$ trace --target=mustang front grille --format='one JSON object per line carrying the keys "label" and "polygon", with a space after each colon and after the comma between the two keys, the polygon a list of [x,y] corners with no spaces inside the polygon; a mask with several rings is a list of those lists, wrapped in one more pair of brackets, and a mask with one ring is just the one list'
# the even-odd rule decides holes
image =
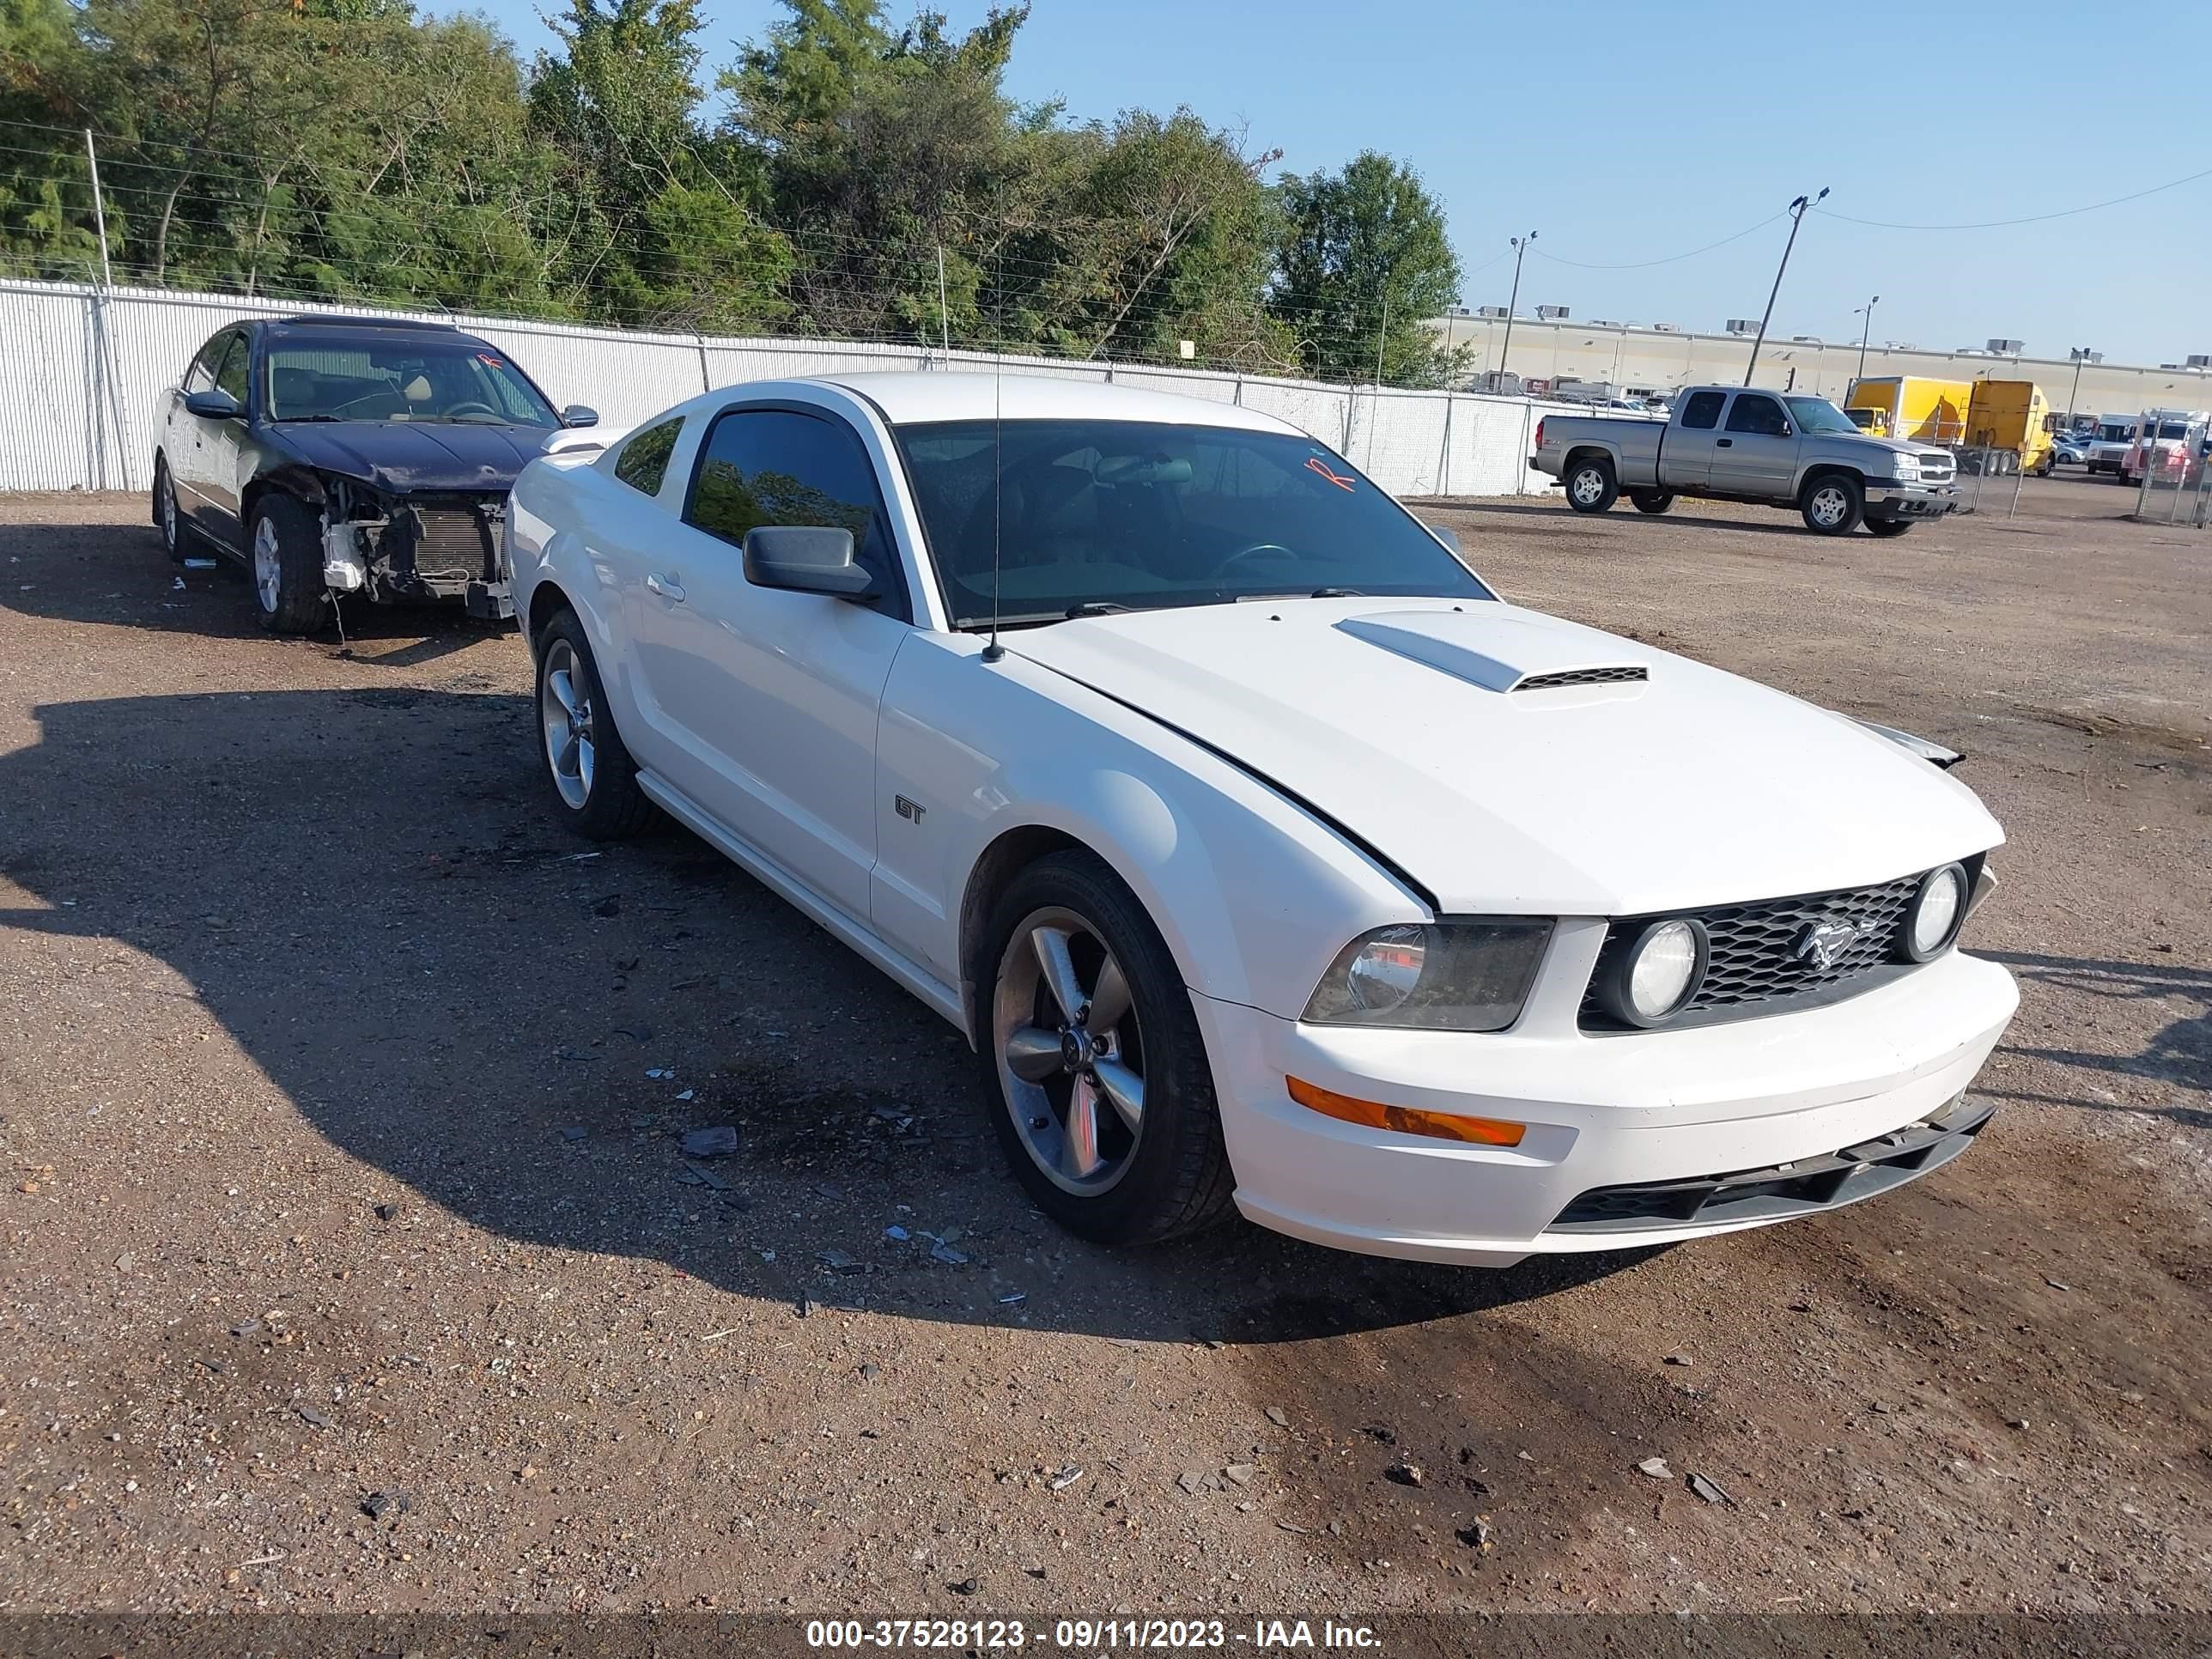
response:
{"label": "mustang front grille", "polygon": [[[1922,876],[1916,875],[1868,887],[1675,913],[1704,924],[1711,951],[1705,975],[1686,1006],[1667,1022],[1669,1028],[1784,1012],[1782,1005],[1837,1000],[1867,990],[1911,969],[1912,963],[1897,959],[1900,928]],[[1649,922],[1663,917],[1619,919],[1611,924],[1578,1015],[1582,1030],[1595,1031],[1626,1030],[1601,1005],[1594,988]],[[1977,859],[1967,865],[1969,889],[1979,867]]]}

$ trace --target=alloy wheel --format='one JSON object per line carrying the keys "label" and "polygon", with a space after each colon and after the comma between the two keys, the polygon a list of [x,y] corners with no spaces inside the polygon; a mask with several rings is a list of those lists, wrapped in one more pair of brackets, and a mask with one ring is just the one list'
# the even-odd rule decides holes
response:
{"label": "alloy wheel", "polygon": [[1130,1169],[1141,1137],[1145,1108],[1144,1054],[1129,985],[1121,965],[1102,938],[1079,915],[1064,908],[1033,912],[1015,929],[998,968],[993,1035],[1004,1100],[1023,1145],[1039,1169],[1053,1183],[1079,1196],[1094,1197],[1113,1188]]}
{"label": "alloy wheel", "polygon": [[282,580],[282,560],[276,526],[271,519],[264,516],[256,520],[252,548],[252,571],[258,599],[264,611],[274,615],[278,606]]}
{"label": "alloy wheel", "polygon": [[548,647],[540,698],[545,751],[556,789],[569,809],[580,811],[589,800],[595,769],[594,713],[576,653],[567,640],[556,640]]}
{"label": "alloy wheel", "polygon": [[1817,523],[1825,527],[1833,527],[1842,523],[1848,510],[1848,499],[1839,488],[1832,485],[1821,489],[1814,494],[1811,505],[1812,514]]}
{"label": "alloy wheel", "polygon": [[179,514],[173,483],[164,471],[158,498],[164,544],[172,552],[179,546]]}
{"label": "alloy wheel", "polygon": [[1585,468],[1576,474],[1572,485],[1572,492],[1576,500],[1585,504],[1594,503],[1603,495],[1604,484],[1602,475],[1595,468]]}

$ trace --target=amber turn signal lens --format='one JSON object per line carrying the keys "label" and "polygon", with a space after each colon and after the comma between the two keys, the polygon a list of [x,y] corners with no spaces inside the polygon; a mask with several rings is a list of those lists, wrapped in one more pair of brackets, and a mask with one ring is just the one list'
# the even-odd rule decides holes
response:
{"label": "amber turn signal lens", "polygon": [[1291,1077],[1285,1079],[1290,1097],[1304,1107],[1338,1120],[1374,1128],[1468,1143],[1507,1147],[1518,1146],[1525,1134],[1526,1126],[1516,1122],[1398,1107],[1348,1097]]}

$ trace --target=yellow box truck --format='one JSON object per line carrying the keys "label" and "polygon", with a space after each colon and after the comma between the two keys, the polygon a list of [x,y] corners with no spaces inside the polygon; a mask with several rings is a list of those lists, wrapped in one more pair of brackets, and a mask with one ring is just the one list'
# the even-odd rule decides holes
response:
{"label": "yellow box truck", "polygon": [[1969,383],[1917,376],[1889,376],[1854,380],[1846,396],[1844,410],[1861,429],[1875,435],[1945,445],[1964,443],[1967,433],[1972,387]]}
{"label": "yellow box truck", "polygon": [[1973,384],[1969,406],[1966,442],[1972,446],[2013,452],[2020,469],[2039,476],[2048,475],[2056,459],[2048,424],[2049,405],[2042,390],[2034,381],[1980,380]]}

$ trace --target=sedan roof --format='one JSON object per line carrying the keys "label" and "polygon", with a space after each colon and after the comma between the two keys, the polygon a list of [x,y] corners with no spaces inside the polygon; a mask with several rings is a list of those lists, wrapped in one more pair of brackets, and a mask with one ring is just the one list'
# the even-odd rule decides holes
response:
{"label": "sedan roof", "polygon": [[869,373],[818,376],[816,383],[843,389],[872,402],[894,426],[991,420],[1114,420],[1230,428],[1304,435],[1287,422],[1227,402],[1030,372],[998,374],[985,371],[952,371]]}

